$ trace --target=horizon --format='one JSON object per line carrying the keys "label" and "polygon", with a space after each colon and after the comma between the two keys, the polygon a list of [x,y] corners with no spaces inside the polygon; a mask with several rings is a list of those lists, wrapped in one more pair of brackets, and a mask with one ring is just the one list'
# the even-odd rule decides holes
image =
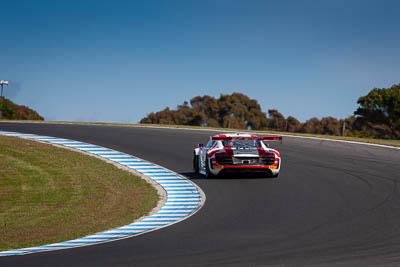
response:
{"label": "horizon", "polygon": [[173,109],[196,96],[208,95],[217,98],[222,94],[239,92],[257,100],[264,112],[275,108],[286,117],[292,116],[303,122],[311,118],[333,117],[342,119],[352,115],[357,108],[357,100],[374,88],[387,88],[399,83],[400,66],[396,64],[400,59],[398,30],[400,25],[397,15],[400,5],[399,1],[291,1],[287,2],[257,1],[146,1],[122,1],[114,2],[90,0],[83,3],[76,1],[33,1],[1,2],[5,11],[0,27],[3,37],[0,43],[0,80],[8,80],[10,84],[4,87],[4,96],[17,104],[29,106],[48,120],[136,123],[148,114],[168,107]]}

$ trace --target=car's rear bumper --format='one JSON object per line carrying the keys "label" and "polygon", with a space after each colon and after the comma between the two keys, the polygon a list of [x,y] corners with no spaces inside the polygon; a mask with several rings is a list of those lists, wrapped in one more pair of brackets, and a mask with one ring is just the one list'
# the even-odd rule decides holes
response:
{"label": "car's rear bumper", "polygon": [[275,174],[270,169],[266,168],[224,168],[226,169],[221,169],[218,173],[218,175],[224,176],[225,175],[239,175],[243,174],[253,176],[251,175],[271,176]]}
{"label": "car's rear bumper", "polygon": [[272,169],[276,169],[279,167],[275,165],[214,165],[213,168],[216,169],[241,169],[258,170]]}
{"label": "car's rear bumper", "polygon": [[244,165],[213,165],[213,167],[211,170],[214,175],[233,174],[246,173],[253,174],[257,173],[260,174],[275,175],[280,172],[279,171],[279,167],[275,165],[262,165],[258,166]]}

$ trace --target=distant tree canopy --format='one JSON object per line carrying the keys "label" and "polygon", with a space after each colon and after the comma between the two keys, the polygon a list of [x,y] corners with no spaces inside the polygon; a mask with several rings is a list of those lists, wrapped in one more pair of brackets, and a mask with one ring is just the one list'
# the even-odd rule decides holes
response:
{"label": "distant tree canopy", "polygon": [[287,122],[287,131],[290,132],[299,132],[300,129],[302,125],[301,124],[297,119],[291,116],[290,116],[286,118]]}
{"label": "distant tree canopy", "polygon": [[276,129],[282,131],[286,131],[286,120],[284,116],[275,109],[270,109],[269,111],[268,109],[269,121],[269,125],[268,123],[269,128],[274,129]]}
{"label": "distant tree canopy", "polygon": [[256,100],[240,93],[235,93],[228,95],[223,94],[217,99],[208,95],[195,97],[190,100],[190,104],[186,101],[175,110],[170,110],[168,107],[161,111],[155,113],[151,113],[140,121],[140,123],[184,125],[203,126],[238,129],[269,130],[295,132],[312,134],[339,135],[393,139],[400,139],[400,83],[387,89],[380,89],[376,88],[372,90],[365,96],[360,97],[358,100],[359,107],[354,113],[355,115],[342,120],[331,117],[325,117],[320,120],[314,117],[302,123],[292,116],[285,118],[277,109],[268,109],[268,116],[262,111],[260,106]]}
{"label": "distant tree canopy", "polygon": [[265,129],[268,125],[268,120],[262,111],[260,106],[256,100],[252,99],[245,95],[240,93],[235,93],[228,95],[221,94],[219,99],[207,95],[203,96],[196,96],[190,100],[190,106],[186,101],[183,105],[179,105],[176,110],[171,110],[167,108],[161,111],[155,113],[151,113],[140,121],[140,123],[163,124],[191,125],[241,129]]}
{"label": "distant tree canopy", "polygon": [[0,107],[2,111],[2,119],[17,120],[43,120],[45,119],[36,112],[28,107],[22,105],[18,105],[14,103],[10,100],[4,97],[2,97],[1,101],[1,105]]}
{"label": "distant tree canopy", "polygon": [[313,117],[302,124],[298,131],[298,132],[305,133],[314,134],[335,135],[341,135],[341,130],[343,126],[343,120],[337,120],[336,118],[330,117],[325,117],[320,120],[317,118]]}
{"label": "distant tree canopy", "polygon": [[375,136],[379,138],[400,139],[400,84],[391,86],[391,88],[375,88],[372,90],[365,96],[360,97],[357,102],[359,105],[358,109],[353,113],[358,116],[355,122],[355,128],[360,131],[364,132],[370,136]]}

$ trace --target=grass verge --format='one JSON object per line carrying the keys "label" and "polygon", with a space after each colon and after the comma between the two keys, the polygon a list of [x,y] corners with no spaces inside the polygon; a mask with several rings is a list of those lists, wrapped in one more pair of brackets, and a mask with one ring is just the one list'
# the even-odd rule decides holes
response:
{"label": "grass verge", "polygon": [[127,224],[147,214],[157,205],[158,197],[156,190],[144,180],[101,160],[82,153],[55,147],[51,145],[14,137],[0,136],[0,251],[4,250],[34,246],[69,240]]}

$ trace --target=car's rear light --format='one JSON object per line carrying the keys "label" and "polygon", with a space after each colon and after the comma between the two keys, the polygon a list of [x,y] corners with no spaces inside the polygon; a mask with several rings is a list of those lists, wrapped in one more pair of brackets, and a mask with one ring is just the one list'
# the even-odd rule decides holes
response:
{"label": "car's rear light", "polygon": [[262,157],[275,157],[275,154],[271,152],[263,150],[264,149],[258,149],[259,156]]}
{"label": "car's rear light", "polygon": [[226,150],[223,152],[218,152],[214,155],[217,157],[233,157],[234,155],[233,150]]}

